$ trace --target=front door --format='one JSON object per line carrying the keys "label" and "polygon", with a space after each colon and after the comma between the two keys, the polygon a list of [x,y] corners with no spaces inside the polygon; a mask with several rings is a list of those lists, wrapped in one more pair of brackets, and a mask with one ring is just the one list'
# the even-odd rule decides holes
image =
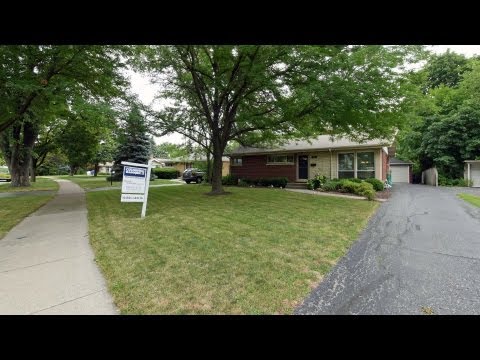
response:
{"label": "front door", "polygon": [[301,180],[307,180],[308,178],[308,155],[299,155],[298,158],[298,179]]}

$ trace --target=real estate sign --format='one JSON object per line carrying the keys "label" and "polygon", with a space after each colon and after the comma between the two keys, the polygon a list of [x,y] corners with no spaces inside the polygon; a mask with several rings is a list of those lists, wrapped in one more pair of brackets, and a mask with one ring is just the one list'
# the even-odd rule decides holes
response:
{"label": "real estate sign", "polygon": [[[135,194],[143,194],[145,193],[147,169],[142,167],[124,166],[123,173],[122,189],[122,193]],[[139,200],[142,202],[144,200]]]}
{"label": "real estate sign", "polygon": [[123,172],[121,202],[143,202],[141,217],[145,218],[146,208],[148,198],[149,182],[151,170],[151,161],[149,161],[147,165],[137,163],[123,162],[120,164],[124,165]]}

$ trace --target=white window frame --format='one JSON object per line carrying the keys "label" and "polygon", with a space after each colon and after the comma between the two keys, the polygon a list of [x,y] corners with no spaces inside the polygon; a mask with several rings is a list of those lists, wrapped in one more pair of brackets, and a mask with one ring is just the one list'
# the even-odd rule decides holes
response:
{"label": "white window frame", "polygon": [[[338,152],[337,155],[337,177],[339,180],[339,171],[343,171],[339,169],[339,163],[340,165],[339,159],[339,155],[342,154],[349,154],[353,153],[354,155],[354,171],[353,169],[354,174],[354,178],[358,178],[357,173],[358,175],[357,164],[357,153],[365,153],[369,152],[373,153],[374,167],[374,176],[372,177],[376,178],[376,166],[375,161],[376,163],[375,156],[375,149],[371,149],[373,150],[365,150],[357,151],[353,150],[347,151]],[[373,170],[360,170],[360,172],[370,172]],[[352,170],[342,170],[344,171],[350,171]]]}
{"label": "white window frame", "polygon": [[[365,173],[374,171],[373,172],[373,178],[377,178],[376,177],[375,151],[356,151],[355,154],[355,178],[358,178],[358,172],[363,172]],[[373,170],[358,170],[358,164],[357,166],[358,157],[358,153],[373,153]]]}
{"label": "white window frame", "polygon": [[353,171],[351,170],[340,170],[339,165],[340,165],[339,156],[339,155],[344,154],[353,154],[354,156],[353,163],[353,167],[354,177],[356,177],[356,152],[354,151],[346,151],[342,152],[338,152],[337,155],[337,174],[336,178],[339,179],[340,179],[339,175],[340,171],[349,172]]}
{"label": "white window frame", "polygon": [[[232,157],[232,166],[242,166],[243,164],[243,157]],[[235,164],[235,160],[240,160],[240,164],[236,163]]]}
{"label": "white window frame", "polygon": [[[267,155],[267,160],[266,165],[294,165],[295,163],[295,156],[293,153],[292,155],[288,154],[274,154],[270,155]],[[292,157],[292,161],[290,163],[289,161],[285,162],[269,162],[269,158],[270,156],[277,157],[282,156],[286,156],[288,161],[288,157]]]}

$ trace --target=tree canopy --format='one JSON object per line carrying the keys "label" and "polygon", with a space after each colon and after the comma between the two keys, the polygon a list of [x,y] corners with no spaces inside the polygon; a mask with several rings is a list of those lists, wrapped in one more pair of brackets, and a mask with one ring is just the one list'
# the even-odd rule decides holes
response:
{"label": "tree canopy", "polygon": [[160,131],[168,132],[181,130],[187,133],[201,133],[205,130],[212,145],[213,166],[212,193],[223,193],[221,182],[222,155],[229,141],[235,140],[242,144],[255,144],[274,141],[281,137],[307,137],[319,134],[342,134],[358,139],[389,137],[401,122],[405,92],[403,86],[406,74],[401,68],[409,61],[416,61],[416,56],[421,54],[421,47],[393,46],[271,46],[254,45],[228,46],[208,45],[204,46],[146,46],[137,48],[136,67],[152,74],[163,86],[158,96],[171,100],[170,104],[154,114]]}
{"label": "tree canopy", "polygon": [[[439,81],[424,94],[418,96],[418,103],[424,106],[416,106],[411,113],[410,126],[399,134],[398,145],[399,157],[416,162],[419,171],[436,165],[440,174],[450,178],[458,178],[463,177],[464,160],[480,158],[480,61],[476,59],[467,59],[461,55],[449,53],[432,58],[423,71],[426,75],[424,84],[417,84],[421,87],[427,85],[433,78],[445,80]],[[463,69],[459,72],[459,67],[451,64],[460,64]],[[436,76],[443,73],[445,76]],[[440,67],[443,63],[445,68]]]}
{"label": "tree canopy", "polygon": [[0,46],[0,144],[12,175],[12,186],[29,186],[28,176],[34,144],[42,127],[71,111],[73,105],[80,99],[84,102],[108,102],[117,97],[122,96],[128,83],[122,72],[126,65],[121,56],[128,56],[129,47],[119,46],[91,45],[86,46],[74,45],[15,45],[13,46]]}

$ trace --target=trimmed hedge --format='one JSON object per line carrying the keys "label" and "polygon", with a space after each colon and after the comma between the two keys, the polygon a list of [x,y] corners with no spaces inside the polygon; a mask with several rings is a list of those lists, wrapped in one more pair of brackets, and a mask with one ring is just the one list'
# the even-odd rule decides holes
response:
{"label": "trimmed hedge", "polygon": [[223,176],[222,179],[222,185],[237,185],[238,183],[238,177],[234,175],[230,174],[229,175]]}
{"label": "trimmed hedge", "polygon": [[179,171],[177,169],[169,167],[159,167],[157,168],[152,169],[152,170],[155,175],[158,179],[175,179],[179,177],[180,175]]}
{"label": "trimmed hedge", "polygon": [[372,184],[366,181],[351,181],[351,179],[343,179],[341,180],[335,179],[328,181],[321,186],[322,190],[327,191],[334,191],[345,192],[359,195],[364,196],[369,200],[373,200],[375,197],[375,192],[374,188]]}
{"label": "trimmed hedge", "polygon": [[365,182],[372,184],[375,191],[383,191],[384,189],[384,183],[381,181],[375,178],[367,178],[369,179],[365,179]]}
{"label": "trimmed hedge", "polygon": [[242,179],[242,185],[245,186],[244,184],[258,186],[270,187],[271,186],[276,187],[280,187],[285,188],[288,182],[288,178],[284,177],[271,177],[273,178],[269,178],[247,179]]}

